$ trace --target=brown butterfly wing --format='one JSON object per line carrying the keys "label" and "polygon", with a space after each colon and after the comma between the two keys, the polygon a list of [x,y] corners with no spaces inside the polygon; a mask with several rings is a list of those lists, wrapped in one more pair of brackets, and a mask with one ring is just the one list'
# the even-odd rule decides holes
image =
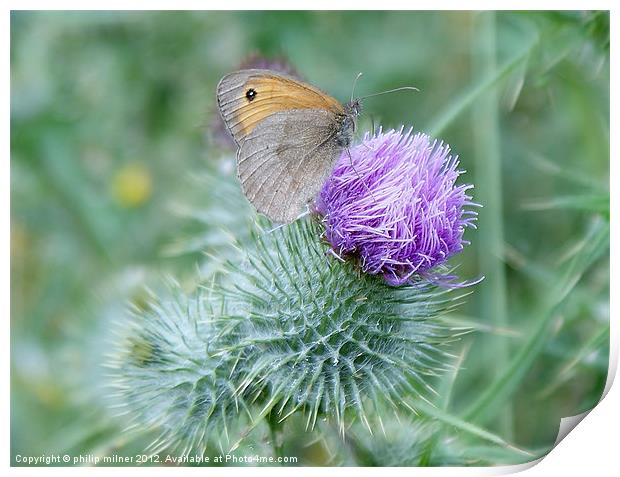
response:
{"label": "brown butterfly wing", "polygon": [[[250,69],[231,73],[223,77],[217,88],[217,99],[220,112],[227,127],[237,144],[241,145],[246,137],[268,116],[283,111],[307,109],[327,110],[335,114],[344,114],[344,108],[338,101],[314,87],[299,81],[289,76],[277,73],[270,70]],[[254,92],[248,96],[249,90]]]}
{"label": "brown butterfly wing", "polygon": [[272,114],[256,125],[243,141],[238,152],[238,173],[244,193],[257,210],[277,222],[291,223],[303,212],[307,203],[315,197],[342,150],[335,140],[335,136],[339,122],[332,112],[324,110],[300,109]]}

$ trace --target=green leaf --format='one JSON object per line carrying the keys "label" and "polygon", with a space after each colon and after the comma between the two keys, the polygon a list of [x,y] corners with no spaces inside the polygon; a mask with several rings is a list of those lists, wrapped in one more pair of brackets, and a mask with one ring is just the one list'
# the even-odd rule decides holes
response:
{"label": "green leaf", "polygon": [[530,460],[536,457],[534,453],[520,448],[508,442],[501,437],[468,421],[453,415],[430,404],[421,400],[415,400],[412,406],[415,410],[427,417],[438,420],[447,425],[471,435],[492,443]]}
{"label": "green leaf", "polygon": [[515,352],[511,361],[501,375],[488,386],[484,390],[476,401],[470,405],[461,417],[468,421],[486,422],[496,415],[520,384],[547,342],[553,325],[560,315],[566,298],[576,285],[583,274],[593,262],[609,249],[609,225],[605,223],[598,223],[587,238],[587,246],[578,253],[569,264],[562,280],[557,285],[551,296],[547,311],[538,317],[536,325],[525,343]]}
{"label": "green leaf", "polygon": [[593,194],[555,197],[547,199],[530,199],[521,206],[526,210],[541,211],[559,209],[578,210],[597,213],[609,220],[610,214],[610,198],[609,193],[605,194]]}

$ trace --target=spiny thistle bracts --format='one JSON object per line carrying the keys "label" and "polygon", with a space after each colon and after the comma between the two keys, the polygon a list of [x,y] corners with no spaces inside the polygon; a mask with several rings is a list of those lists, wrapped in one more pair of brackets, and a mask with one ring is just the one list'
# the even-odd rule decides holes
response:
{"label": "spiny thistle bracts", "polygon": [[137,428],[151,430],[160,434],[146,451],[155,454],[164,450],[185,454],[191,452],[201,455],[205,453],[209,442],[225,449],[229,442],[228,430],[234,426],[246,406],[236,393],[231,375],[235,366],[225,353],[219,353],[215,324],[219,304],[198,291],[188,296],[174,284],[165,297],[154,298],[143,308],[134,310],[132,319],[127,325],[117,351],[108,365],[112,370],[117,405],[127,429]]}
{"label": "spiny thistle bracts", "polygon": [[237,361],[244,369],[238,388],[246,400],[258,402],[281,421],[297,411],[305,413],[308,427],[313,428],[318,416],[331,417],[343,428],[346,419],[359,419],[368,425],[365,406],[388,402],[398,407],[410,396],[428,396],[434,392],[427,382],[428,378],[445,370],[447,361],[442,345],[457,335],[435,319],[456,305],[459,298],[448,289],[439,288],[430,283],[415,286],[391,287],[378,277],[360,273],[354,265],[335,260],[328,254],[328,246],[318,239],[323,227],[308,217],[285,228],[257,237],[255,250],[249,253],[245,266],[234,270],[236,287],[225,292],[232,313],[229,325],[235,335],[226,351],[239,356]]}

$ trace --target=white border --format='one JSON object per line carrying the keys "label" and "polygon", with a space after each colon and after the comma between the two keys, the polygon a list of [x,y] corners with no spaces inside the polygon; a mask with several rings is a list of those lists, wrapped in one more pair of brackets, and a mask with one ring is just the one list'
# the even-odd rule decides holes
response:
{"label": "white border", "polygon": [[[484,468],[354,468],[357,475],[383,475],[388,472],[400,475],[494,475],[518,472],[527,469],[528,475],[548,476],[557,473],[563,475],[608,475],[617,474],[620,469],[616,436],[619,421],[620,395],[617,385],[611,388],[617,367],[619,337],[617,317],[617,297],[614,293],[618,280],[613,272],[619,270],[618,255],[612,247],[611,254],[611,295],[610,312],[612,319],[611,334],[610,371],[606,387],[607,395],[561,443],[535,466],[530,465]],[[575,1],[529,1],[496,3],[491,1],[465,2],[437,0],[428,2],[394,1],[390,2],[316,1],[293,5],[283,1],[245,1],[209,2],[194,0],[179,0],[172,2],[139,0],[133,2],[110,0],[106,2],[91,2],[61,1],[55,2],[33,1],[7,1],[9,9],[134,9],[139,10],[156,8],[164,10],[203,9],[220,10],[222,6],[235,10],[256,9],[304,9],[327,10],[354,9],[423,9],[598,9],[611,10],[612,43],[618,30],[618,17],[610,1],[579,2]],[[30,475],[41,472],[59,475],[89,472],[101,475],[150,475],[170,472],[179,473],[200,472],[204,474],[240,475],[249,472],[258,475],[289,475],[290,468],[170,468],[49,468],[15,467],[8,470],[17,475]],[[10,158],[10,117],[8,113],[10,101],[9,45],[10,39],[10,17],[7,9],[3,22],[4,64],[7,69],[2,78],[6,109],[3,117],[2,138]],[[5,169],[0,180],[2,199],[6,205],[2,211],[4,258],[10,256],[10,160],[4,160]],[[4,333],[5,344],[1,351],[4,364],[4,391],[2,396],[6,418],[5,422],[10,422],[9,389],[10,363],[10,329]],[[8,329],[10,322],[10,272],[9,259],[3,260],[2,286],[5,322]],[[611,94],[611,157],[618,157],[618,141],[614,134],[618,120],[617,95],[612,87]],[[611,243],[619,243],[618,225],[615,214],[618,209],[619,188],[615,185],[611,190],[612,214]],[[2,443],[5,467],[10,465],[10,426],[6,425]],[[611,84],[617,84],[618,76],[617,44],[611,47]],[[295,475],[304,476],[327,472],[319,468],[295,468]],[[618,162],[610,161],[610,184],[618,184]]]}
{"label": "white border", "polygon": [[573,0],[552,0],[536,1],[530,0],[501,2],[486,0],[481,0],[465,2],[454,0],[417,1],[397,0],[379,2],[344,0],[316,0],[309,2],[289,2],[282,0],[264,0],[259,2],[247,0],[229,0],[225,2],[190,0],[165,1],[161,0],[138,0],[126,1],[118,0],[82,2],[74,0],[47,1],[43,0],[10,0],[6,3],[11,10],[126,10],[265,10],[457,10],[610,10],[614,2],[602,0],[593,0],[589,2]]}

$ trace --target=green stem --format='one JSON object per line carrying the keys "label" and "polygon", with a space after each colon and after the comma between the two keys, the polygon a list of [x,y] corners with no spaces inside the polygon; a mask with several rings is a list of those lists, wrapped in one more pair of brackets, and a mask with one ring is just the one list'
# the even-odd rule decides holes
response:
{"label": "green stem", "polygon": [[275,456],[279,458],[283,458],[284,456],[283,442],[282,427],[283,427],[282,423],[278,421],[278,417],[275,412],[270,412],[267,416],[267,421],[269,426],[271,446],[272,446]]}
{"label": "green stem", "polygon": [[468,421],[476,420],[482,422],[488,421],[496,415],[499,406],[506,402],[515,391],[538,356],[548,341],[555,319],[559,317],[567,297],[578,283],[579,279],[592,263],[598,259],[604,252],[609,250],[609,224],[602,221],[586,237],[587,247],[573,258],[563,279],[559,280],[554,290],[550,291],[550,303],[548,311],[539,318],[527,341],[514,353],[512,359],[501,375],[482,392],[474,403],[462,414],[461,418]]}
{"label": "green stem", "polygon": [[374,467],[381,466],[380,462],[378,462],[370,450],[366,448],[354,434],[348,431],[345,431],[345,441],[354,459],[357,466],[370,467]]}
{"label": "green stem", "polygon": [[[445,376],[440,383],[439,394],[441,398],[438,404],[443,411],[447,412],[449,408],[454,385],[463,362],[469,350],[470,344],[463,346],[460,354],[456,359],[453,366],[453,371]],[[437,428],[432,436],[426,444],[420,458],[419,466],[431,466],[434,452],[437,445],[443,434],[443,428]]]}
{"label": "green stem", "polygon": [[[502,179],[499,122],[499,105],[497,88],[493,86],[488,88],[475,104],[472,121],[476,163],[476,199],[483,204],[479,217],[479,231],[477,235],[479,268],[486,277],[480,288],[481,316],[487,317],[498,328],[504,328],[508,325],[506,295],[506,281],[503,254],[504,235],[502,211]],[[493,75],[497,70],[495,12],[478,13],[474,24],[476,28],[473,40],[473,69],[483,78]],[[490,367],[491,374],[497,377],[503,373],[508,363],[508,341],[500,336],[495,336],[486,359]],[[509,402],[499,417],[499,431],[508,439],[512,439],[512,409]]]}

